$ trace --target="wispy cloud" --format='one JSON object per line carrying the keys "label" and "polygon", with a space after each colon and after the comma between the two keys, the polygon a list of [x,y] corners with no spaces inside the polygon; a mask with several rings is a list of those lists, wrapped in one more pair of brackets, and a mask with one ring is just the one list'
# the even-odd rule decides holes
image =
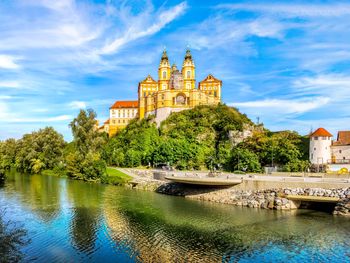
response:
{"label": "wispy cloud", "polygon": [[20,83],[21,82],[15,81],[0,81],[0,88],[19,88],[21,86]]}
{"label": "wispy cloud", "polygon": [[329,103],[330,99],[326,97],[317,97],[315,98],[308,98],[288,100],[284,99],[268,99],[257,101],[240,102],[230,103],[230,105],[237,107],[247,112],[259,112],[260,114],[265,113],[278,113],[279,116],[283,115],[298,114],[304,113],[321,107]]}
{"label": "wispy cloud", "polygon": [[73,118],[73,116],[69,115],[59,115],[59,116],[39,118],[29,118],[25,117],[21,118],[13,118],[8,120],[9,123],[45,123],[58,122],[72,120]]}
{"label": "wispy cloud", "polygon": [[85,109],[87,105],[86,106],[86,102],[82,101],[73,101],[69,103],[68,106],[73,109]]}
{"label": "wispy cloud", "polygon": [[19,69],[21,65],[17,64],[16,60],[18,60],[17,58],[9,55],[1,55],[0,53],[0,69]]}
{"label": "wispy cloud", "polygon": [[224,9],[230,9],[236,11],[249,11],[262,13],[267,14],[272,14],[286,17],[334,17],[345,16],[350,14],[350,5],[345,3],[314,4],[304,3],[299,4],[297,3],[284,4],[268,3],[270,4],[263,3],[265,4],[222,4],[217,6],[217,8]]}
{"label": "wispy cloud", "polygon": [[278,21],[265,17],[261,17],[242,22],[241,21],[221,16],[213,16],[215,17],[210,17],[202,22],[189,27],[187,27],[173,35],[174,40],[180,35],[182,35],[192,48],[200,50],[201,49],[214,49],[225,48],[235,53],[235,49],[241,49],[239,54],[244,55],[251,53],[250,48],[250,44],[246,42],[246,39],[252,36],[274,38],[279,39],[283,37],[284,31],[291,26],[288,24],[283,24]]}
{"label": "wispy cloud", "polygon": [[[0,49],[6,50],[13,49],[29,49],[63,47],[72,47],[79,46],[98,37],[102,29],[102,23],[94,24],[94,18],[88,15],[87,11],[84,5],[79,6],[73,1],[54,1],[55,3],[51,1],[26,1],[20,2],[14,1],[14,5],[17,5],[19,12],[16,17],[16,23],[12,23],[11,18],[4,10],[3,15],[0,19],[1,25],[0,24],[1,36]],[[31,8],[35,7],[40,8],[44,7],[50,10],[41,9],[40,19],[31,19],[32,13],[30,13]]]}
{"label": "wispy cloud", "polygon": [[294,95],[303,96],[330,96],[334,102],[347,102],[350,98],[350,92],[349,94],[350,86],[350,77],[339,74],[322,74],[311,77],[303,77],[295,80],[293,84],[293,89]]}
{"label": "wispy cloud", "polygon": [[115,52],[127,43],[146,36],[152,35],[158,32],[168,24],[178,17],[184,13],[187,7],[187,2],[183,2],[179,4],[166,10],[160,10],[155,13],[148,10],[145,12],[135,16],[128,14],[127,25],[124,31],[119,33],[120,36],[103,46],[99,52],[101,54],[110,54]]}

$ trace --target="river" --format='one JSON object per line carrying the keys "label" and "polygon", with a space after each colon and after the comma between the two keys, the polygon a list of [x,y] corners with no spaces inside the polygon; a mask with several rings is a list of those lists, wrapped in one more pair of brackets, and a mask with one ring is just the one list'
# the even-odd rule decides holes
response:
{"label": "river", "polygon": [[306,210],[299,210],[295,212],[288,212],[252,209],[191,200],[148,192],[133,190],[121,187],[100,185],[50,176],[24,175],[12,172],[4,185],[0,189],[0,206],[6,211],[1,220],[14,222],[26,231],[27,244],[20,247],[22,261],[55,262],[273,262],[350,262],[350,218],[335,217],[325,212]]}

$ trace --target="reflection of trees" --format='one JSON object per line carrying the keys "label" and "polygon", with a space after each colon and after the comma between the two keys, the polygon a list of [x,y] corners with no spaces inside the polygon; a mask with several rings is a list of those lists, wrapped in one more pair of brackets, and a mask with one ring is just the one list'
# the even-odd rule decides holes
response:
{"label": "reflection of trees", "polygon": [[25,229],[18,227],[14,224],[8,221],[6,223],[3,218],[4,214],[3,209],[0,213],[0,262],[17,262],[21,260],[23,256],[22,252],[20,250],[22,246],[28,244],[29,240],[26,238],[27,232]]}
{"label": "reflection of trees", "polygon": [[95,248],[96,234],[100,217],[100,208],[101,196],[103,192],[103,186],[93,183],[89,184],[84,182],[70,180],[67,185],[67,190],[68,196],[74,208],[72,211],[72,216],[70,230],[73,246],[80,251],[89,254],[93,252]]}
{"label": "reflection of trees", "polygon": [[[271,248],[278,247],[283,251],[283,255],[295,256],[298,251],[304,249],[311,253],[327,253],[339,244],[343,244],[344,240],[348,240],[349,229],[345,230],[349,223],[344,219],[334,219],[328,216],[321,216],[318,212],[304,211],[299,211],[297,215],[292,214],[243,208],[184,200],[179,198],[158,196],[134,191],[116,196],[117,200],[110,198],[106,199],[104,205],[105,220],[112,231],[112,237],[120,243],[132,248],[137,260],[144,262],[208,262],[233,261],[258,255],[262,255]],[[112,190],[108,189],[104,196],[113,195]],[[323,227],[328,224],[331,228]]]}
{"label": "reflection of trees", "polygon": [[59,212],[60,206],[60,192],[61,190],[60,179],[55,177],[50,176],[34,175],[29,175],[18,173],[12,170],[7,177],[7,181],[13,181],[13,185],[17,193],[19,193],[23,196],[19,200],[26,205],[25,206],[30,208],[33,212],[46,222],[53,220]]}

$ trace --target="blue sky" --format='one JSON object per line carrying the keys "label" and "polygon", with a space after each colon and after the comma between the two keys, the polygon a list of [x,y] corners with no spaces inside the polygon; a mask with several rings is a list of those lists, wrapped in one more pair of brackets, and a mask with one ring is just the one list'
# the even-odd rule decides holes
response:
{"label": "blue sky", "polygon": [[102,122],[108,117],[108,108],[115,100],[136,99],[138,82],[150,74],[155,78],[162,50],[166,47],[171,62],[182,63],[186,47],[190,46],[196,64],[197,82],[210,73],[223,80],[222,100],[227,104],[237,107],[255,121],[257,117],[271,130],[291,129],[305,134],[321,125],[333,132],[350,128],[350,3],[339,1],[153,1],[94,1],[62,0],[58,1],[44,0],[0,0],[0,139],[11,137],[19,138],[23,134],[49,125],[54,127],[70,141],[71,135],[68,124],[81,108],[93,108]]}

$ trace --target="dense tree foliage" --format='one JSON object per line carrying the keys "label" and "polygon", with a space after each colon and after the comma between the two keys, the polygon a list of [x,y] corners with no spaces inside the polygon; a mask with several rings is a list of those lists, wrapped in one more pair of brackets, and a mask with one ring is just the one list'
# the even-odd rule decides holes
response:
{"label": "dense tree foliage", "polygon": [[105,162],[101,157],[101,152],[106,141],[105,135],[98,132],[95,127],[96,123],[96,113],[92,110],[80,110],[79,114],[70,124],[71,129],[72,127],[73,141],[68,147],[69,147],[65,152],[66,169],[67,175],[73,178],[87,180],[93,180],[100,179],[106,172],[106,166]]}
{"label": "dense tree foliage", "polygon": [[[263,167],[273,165],[283,166],[286,171],[297,171],[304,170],[308,167],[305,140],[295,132],[287,131],[274,133],[264,130],[262,126],[256,126],[243,114],[236,109],[221,104],[217,106],[199,106],[193,109],[171,114],[166,120],[162,122],[158,130],[151,117],[140,121],[135,120],[108,142],[103,155],[108,164],[113,165],[129,167],[144,165],[151,165],[168,164],[179,169],[198,169],[207,168],[212,169],[217,168],[229,171],[239,171],[261,172]],[[230,132],[240,132],[247,128],[253,131],[253,135],[239,144],[233,143]]]}
{"label": "dense tree foliage", "polygon": [[252,133],[254,134],[236,147],[238,148],[245,149],[256,155],[262,167],[265,166],[282,166],[287,171],[305,171],[308,166],[307,156],[304,152],[303,143],[303,137],[292,131],[273,132],[273,133],[266,130],[262,130]]}
{"label": "dense tree foliage", "polygon": [[251,121],[244,115],[240,114],[237,110],[223,105],[217,106],[200,106],[193,109],[171,114],[167,120],[162,123],[158,130],[151,117],[140,121],[135,120],[129,124],[127,128],[118,133],[115,137],[110,140],[105,150],[104,157],[109,164],[129,167],[143,165],[150,165],[168,164],[179,169],[197,169],[208,167],[219,159],[217,155],[221,154],[222,146],[229,140],[228,133],[231,130],[243,130],[243,127],[246,123],[252,125]]}
{"label": "dense tree foliage", "polygon": [[111,165],[132,167],[134,166],[147,165],[152,162],[152,154],[159,144],[159,133],[155,124],[152,120],[152,118],[147,118],[140,121],[134,120],[130,123],[127,128],[122,130],[114,137],[110,140],[105,148],[104,155],[105,160]]}
{"label": "dense tree foliage", "polygon": [[45,169],[52,169],[57,166],[63,161],[62,154],[65,144],[63,136],[55,131],[52,127],[48,127],[25,135],[20,139],[16,141],[15,139],[9,139],[0,143],[0,169],[4,171],[14,167],[19,170],[30,173],[39,173]]}
{"label": "dense tree foliage", "polygon": [[16,159],[16,168],[21,171],[32,173],[39,173],[43,170],[48,169],[52,169],[57,166],[63,161],[62,157],[62,153],[65,145],[65,142],[62,135],[60,134],[51,127],[47,127],[41,130],[24,135],[22,139],[18,140],[17,144]]}

